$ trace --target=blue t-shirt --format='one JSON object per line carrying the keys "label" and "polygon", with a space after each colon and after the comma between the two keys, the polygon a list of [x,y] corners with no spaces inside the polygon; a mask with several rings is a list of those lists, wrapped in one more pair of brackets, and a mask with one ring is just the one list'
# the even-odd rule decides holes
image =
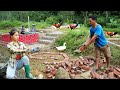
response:
{"label": "blue t-shirt", "polygon": [[105,37],[102,26],[99,24],[97,24],[96,28],[93,28],[91,25],[90,30],[90,37],[93,37],[95,33],[96,36],[97,34],[97,40],[96,38],[95,43],[98,47],[102,47],[108,44],[108,43]]}

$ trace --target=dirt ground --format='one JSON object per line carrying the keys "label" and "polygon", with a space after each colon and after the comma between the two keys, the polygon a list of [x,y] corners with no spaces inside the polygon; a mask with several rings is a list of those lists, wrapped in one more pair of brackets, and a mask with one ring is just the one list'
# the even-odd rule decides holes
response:
{"label": "dirt ground", "polygon": [[[37,78],[39,74],[43,74],[45,78],[46,79],[47,79],[45,71],[46,68],[44,62],[59,62],[64,60],[64,58],[61,54],[60,55],[58,51],[52,49],[50,50],[46,51],[48,52],[42,51],[41,51],[31,54],[28,55],[30,59],[31,71],[32,74]],[[74,55],[74,57],[71,55],[65,54],[69,57],[69,61],[73,61],[77,59],[79,59],[79,57],[75,57]],[[32,57],[33,56],[35,57]]]}

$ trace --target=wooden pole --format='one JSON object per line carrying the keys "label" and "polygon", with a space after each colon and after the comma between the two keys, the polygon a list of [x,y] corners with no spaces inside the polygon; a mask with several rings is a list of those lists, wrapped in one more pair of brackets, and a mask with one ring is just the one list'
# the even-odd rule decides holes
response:
{"label": "wooden pole", "polygon": [[28,28],[30,32],[30,26],[29,19],[29,15],[28,18]]}

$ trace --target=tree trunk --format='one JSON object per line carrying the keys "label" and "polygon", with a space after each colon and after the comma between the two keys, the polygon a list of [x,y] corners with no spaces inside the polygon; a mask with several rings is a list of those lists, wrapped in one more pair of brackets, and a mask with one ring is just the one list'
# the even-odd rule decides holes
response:
{"label": "tree trunk", "polygon": [[82,11],[82,12],[84,19],[84,24],[87,24],[88,15],[88,11]]}
{"label": "tree trunk", "polygon": [[105,11],[106,17],[107,19],[109,14],[108,12],[109,11]]}

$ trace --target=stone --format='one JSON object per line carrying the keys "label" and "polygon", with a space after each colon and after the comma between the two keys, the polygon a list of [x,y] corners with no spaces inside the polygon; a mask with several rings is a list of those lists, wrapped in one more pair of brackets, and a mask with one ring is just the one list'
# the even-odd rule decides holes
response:
{"label": "stone", "polygon": [[61,66],[56,72],[55,79],[70,79],[69,73],[63,68]]}
{"label": "stone", "polygon": [[44,78],[43,74],[39,74],[38,77],[38,79],[43,79]]}
{"label": "stone", "polygon": [[75,76],[74,79],[85,79],[87,78],[83,77],[79,74]]}
{"label": "stone", "polygon": [[86,79],[90,79],[91,77],[91,76],[90,72],[92,71],[87,71],[79,75],[82,77]]}
{"label": "stone", "polygon": [[4,69],[0,69],[0,79],[4,79],[4,77],[6,74],[6,70]]}

